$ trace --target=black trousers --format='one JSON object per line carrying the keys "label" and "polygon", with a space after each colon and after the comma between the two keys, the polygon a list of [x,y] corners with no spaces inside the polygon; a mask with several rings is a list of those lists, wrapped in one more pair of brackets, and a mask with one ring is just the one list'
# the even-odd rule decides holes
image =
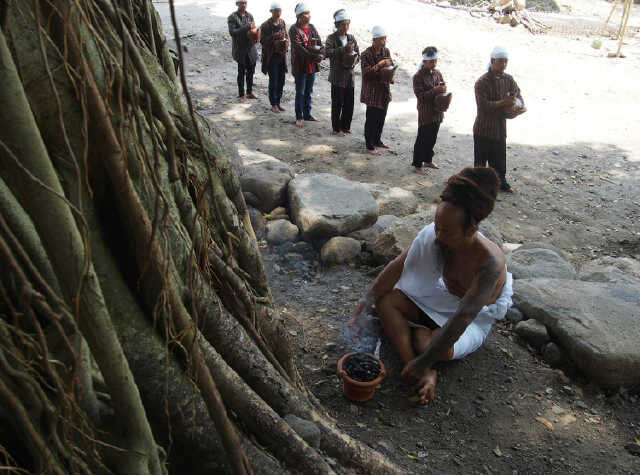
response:
{"label": "black trousers", "polygon": [[366,113],[366,118],[364,128],[366,146],[368,150],[373,150],[378,145],[382,144],[381,140],[381,136],[383,129],[388,107],[380,108],[372,106],[367,106]]}
{"label": "black trousers", "polygon": [[331,90],[332,107],[331,112],[332,127],[334,132],[337,132],[350,130],[353,115],[354,105],[354,87],[340,87],[332,85]]}
{"label": "black trousers", "polygon": [[501,190],[509,189],[510,187],[506,179],[506,138],[494,139],[474,135],[474,167],[487,166],[487,164],[497,172],[501,180]]}
{"label": "black trousers", "polygon": [[246,78],[246,90],[247,94],[251,94],[252,92],[254,75],[255,71],[255,63],[251,63],[248,57],[242,62],[238,62],[238,68],[237,81],[239,94],[239,98],[245,95],[245,91],[244,84]]}
{"label": "black trousers", "polygon": [[432,122],[434,123],[424,124],[419,127],[417,137],[414,145],[413,160],[412,165],[415,167],[422,167],[423,163],[431,163],[434,155],[433,149],[435,145],[440,126],[440,122]]}

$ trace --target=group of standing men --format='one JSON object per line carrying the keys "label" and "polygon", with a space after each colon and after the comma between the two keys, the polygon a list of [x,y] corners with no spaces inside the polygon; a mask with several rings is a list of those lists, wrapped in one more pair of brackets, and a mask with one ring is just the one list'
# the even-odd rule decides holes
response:
{"label": "group of standing men", "polygon": [[[316,75],[319,71],[319,63],[328,57],[330,61],[329,81],[331,85],[331,115],[333,134],[340,136],[350,134],[354,107],[354,67],[361,62],[362,78],[360,101],[366,105],[364,132],[367,153],[379,155],[378,148],[389,149],[381,138],[389,103],[392,99],[390,86],[393,82],[395,67],[389,50],[386,46],[386,31],[379,25],[372,29],[372,45],[361,53],[355,37],[348,33],[351,18],[343,8],[334,13],[335,32],[328,36],[324,45],[316,28],[310,23],[311,9],[303,2],[295,6],[296,22],[287,32],[280,3],[276,1],[271,4],[271,17],[257,29],[252,15],[246,11],[247,1],[236,1],[237,10],[228,17],[228,27],[233,40],[232,57],[238,64],[238,92],[242,102],[258,98],[253,92],[253,77],[258,56],[256,46],[258,40],[262,45],[262,72],[269,76],[269,99],[273,113],[285,111],[281,103],[287,68],[286,53],[291,46],[291,71],[295,79],[295,110],[296,126],[303,127],[305,121],[318,121],[312,114],[312,93]],[[489,166],[496,170],[501,180],[500,190],[508,192],[514,191],[506,179],[506,119],[514,117],[526,111],[517,82],[505,72],[509,55],[504,47],[495,47],[487,71],[475,84],[477,114],[473,129],[474,137],[474,166]],[[435,99],[447,92],[442,74],[437,68],[438,50],[431,46],[424,49],[420,68],[413,78],[413,86],[418,104],[418,134],[415,142],[412,165],[414,173],[425,174],[425,168],[438,168],[433,159],[438,132],[446,109]]]}

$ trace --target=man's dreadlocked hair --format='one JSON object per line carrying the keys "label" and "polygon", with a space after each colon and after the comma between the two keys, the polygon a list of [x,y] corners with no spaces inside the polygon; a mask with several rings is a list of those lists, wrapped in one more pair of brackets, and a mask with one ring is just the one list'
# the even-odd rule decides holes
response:
{"label": "man's dreadlocked hair", "polygon": [[450,177],[445,188],[440,197],[444,201],[458,206],[464,209],[466,216],[464,226],[465,230],[474,223],[471,219],[475,220],[476,224],[483,220],[492,212],[498,193],[500,182],[498,175],[492,168],[486,167],[478,167],[472,168],[468,167]]}

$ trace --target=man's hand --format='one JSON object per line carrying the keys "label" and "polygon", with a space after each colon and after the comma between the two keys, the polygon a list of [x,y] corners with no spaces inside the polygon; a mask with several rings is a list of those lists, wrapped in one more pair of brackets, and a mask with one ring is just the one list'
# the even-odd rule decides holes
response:
{"label": "man's hand", "polygon": [[433,88],[433,90],[435,95],[442,94],[446,93],[446,86],[444,85],[440,85]]}
{"label": "man's hand", "polygon": [[414,385],[418,393],[421,404],[429,404],[435,397],[435,390],[437,382],[437,374],[435,370],[431,369],[424,370],[419,368],[419,366],[415,364],[416,360],[414,359],[405,365],[401,375],[409,384]]}
{"label": "man's hand", "polygon": [[349,54],[353,52],[354,50],[354,46],[353,42],[348,42],[346,46],[345,47],[345,52]]}
{"label": "man's hand", "polygon": [[255,27],[255,22],[252,21],[248,23],[249,29],[254,29]]}
{"label": "man's hand", "polygon": [[500,102],[500,107],[505,108],[512,108],[515,104],[516,99],[515,96],[507,96],[501,101]]}
{"label": "man's hand", "polygon": [[383,68],[388,67],[393,65],[393,63],[391,59],[389,58],[387,58],[380,61],[374,66],[374,70],[377,71]]}

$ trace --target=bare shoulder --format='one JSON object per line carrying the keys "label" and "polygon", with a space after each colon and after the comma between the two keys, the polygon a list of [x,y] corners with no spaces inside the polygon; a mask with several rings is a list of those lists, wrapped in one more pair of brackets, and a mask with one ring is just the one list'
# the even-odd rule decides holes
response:
{"label": "bare shoulder", "polygon": [[476,270],[476,274],[481,277],[482,282],[487,285],[486,291],[491,295],[487,303],[493,303],[500,295],[506,282],[506,258],[500,247],[485,237],[481,235],[478,241],[479,250]]}

